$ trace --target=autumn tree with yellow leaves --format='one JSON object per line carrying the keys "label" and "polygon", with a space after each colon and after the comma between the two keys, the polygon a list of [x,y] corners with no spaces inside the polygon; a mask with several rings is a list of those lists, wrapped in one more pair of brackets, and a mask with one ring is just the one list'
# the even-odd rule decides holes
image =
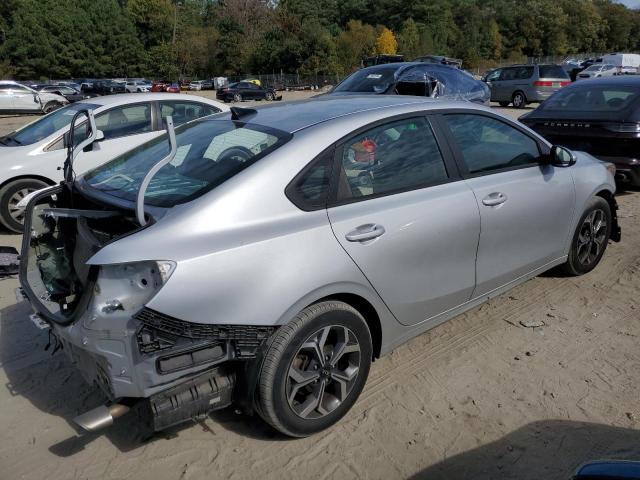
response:
{"label": "autumn tree with yellow leaves", "polygon": [[384,54],[393,55],[397,53],[397,41],[393,32],[389,29],[384,26],[376,40],[375,48],[377,54]]}

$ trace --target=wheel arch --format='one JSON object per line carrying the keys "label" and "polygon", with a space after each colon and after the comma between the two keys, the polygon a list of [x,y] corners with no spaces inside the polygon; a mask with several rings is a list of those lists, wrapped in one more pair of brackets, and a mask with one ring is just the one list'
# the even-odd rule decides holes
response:
{"label": "wheel arch", "polygon": [[56,182],[46,177],[40,175],[34,174],[25,174],[23,175],[19,175],[6,180],[0,185],[0,190],[9,184],[19,180],[38,180],[43,182],[50,186],[56,185]]}
{"label": "wheel arch", "polygon": [[358,311],[362,315],[366,322],[372,337],[373,357],[375,359],[380,358],[382,342],[382,329],[380,317],[374,306],[368,300],[361,296],[353,293],[340,293],[330,295],[320,299],[316,303],[331,300],[335,300],[343,302],[349,305]]}
{"label": "wheel arch", "polygon": [[611,240],[618,242],[621,240],[621,231],[619,226],[617,212],[618,208],[617,203],[615,199],[614,193],[607,189],[602,189],[594,195],[602,198],[606,200],[609,205],[611,210],[612,220],[612,227],[610,237]]}

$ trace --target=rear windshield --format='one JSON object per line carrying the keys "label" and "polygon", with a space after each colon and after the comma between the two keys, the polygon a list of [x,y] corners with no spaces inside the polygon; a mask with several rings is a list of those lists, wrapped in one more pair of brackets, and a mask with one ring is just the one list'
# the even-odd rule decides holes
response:
{"label": "rear windshield", "polygon": [[[182,125],[176,129],[177,154],[171,162],[160,169],[153,178],[145,194],[145,204],[166,208],[189,201],[202,195],[278,148],[291,138],[291,134],[263,126],[230,121],[206,121]],[[134,202],[143,178],[152,167],[170,152],[166,134],[138,147],[87,173],[84,178],[89,186],[123,200]]]}
{"label": "rear windshield", "polygon": [[561,66],[557,65],[539,65],[539,78],[559,78],[564,79],[569,77],[565,70]]}
{"label": "rear windshield", "polygon": [[542,104],[539,108],[546,111],[560,110],[576,112],[612,112],[621,111],[629,107],[640,97],[640,92],[636,87],[619,85],[613,86],[606,86],[584,85],[576,84],[576,86],[563,89],[559,91]]}
{"label": "rear windshield", "polygon": [[373,68],[365,69],[355,72],[336,87],[334,91],[373,93],[384,93],[395,81],[395,73],[398,69],[397,65],[390,64],[388,65],[380,66]]}
{"label": "rear windshield", "polygon": [[5,145],[29,145],[37,142],[49,136],[55,132],[69,125],[73,117],[78,110],[85,109],[93,110],[99,105],[84,103],[75,103],[59,109],[58,109],[18,130],[14,133],[4,138],[0,139]]}

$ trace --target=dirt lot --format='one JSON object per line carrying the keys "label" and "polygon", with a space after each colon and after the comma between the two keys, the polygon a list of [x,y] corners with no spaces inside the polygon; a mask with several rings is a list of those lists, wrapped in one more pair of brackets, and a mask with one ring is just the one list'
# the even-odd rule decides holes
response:
{"label": "dirt lot", "polygon": [[[0,479],[225,479],[270,478],[471,479],[566,479],[582,461],[607,457],[640,459],[640,356],[637,343],[640,336],[640,224],[640,191],[619,195],[623,242],[611,245],[598,269],[582,278],[540,277],[415,339],[375,363],[365,391],[349,415],[337,426],[310,439],[291,440],[278,436],[256,418],[249,418],[224,410],[199,423],[186,425],[145,440],[141,430],[125,418],[102,434],[79,435],[70,421],[75,415],[104,402],[99,392],[85,384],[60,351],[53,355],[43,350],[48,338],[27,320],[28,304],[16,302],[14,291],[18,284],[15,278],[0,280],[0,382],[7,388],[0,388]],[[15,118],[0,119],[0,132],[13,129],[7,123],[25,122]],[[19,236],[0,235],[0,244],[18,245]],[[534,320],[544,322],[542,327],[528,328],[521,325]]]}

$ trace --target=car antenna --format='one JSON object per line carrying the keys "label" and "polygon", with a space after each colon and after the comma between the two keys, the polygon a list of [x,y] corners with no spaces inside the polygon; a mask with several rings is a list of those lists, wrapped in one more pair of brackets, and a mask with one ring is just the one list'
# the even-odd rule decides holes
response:
{"label": "car antenna", "polygon": [[177,152],[177,146],[173,121],[172,116],[166,116],[166,128],[170,149],[170,151],[168,155],[157,162],[153,166],[146,174],[141,183],[138,191],[136,205],[136,217],[141,227],[144,227],[147,223],[144,211],[144,197],[147,189],[152,179],[162,167],[171,162],[174,158]]}
{"label": "car antenna", "polygon": [[238,107],[232,107],[230,108],[231,114],[231,119],[234,120],[241,120],[243,116],[244,117],[251,116],[257,114],[257,112],[255,109]]}

